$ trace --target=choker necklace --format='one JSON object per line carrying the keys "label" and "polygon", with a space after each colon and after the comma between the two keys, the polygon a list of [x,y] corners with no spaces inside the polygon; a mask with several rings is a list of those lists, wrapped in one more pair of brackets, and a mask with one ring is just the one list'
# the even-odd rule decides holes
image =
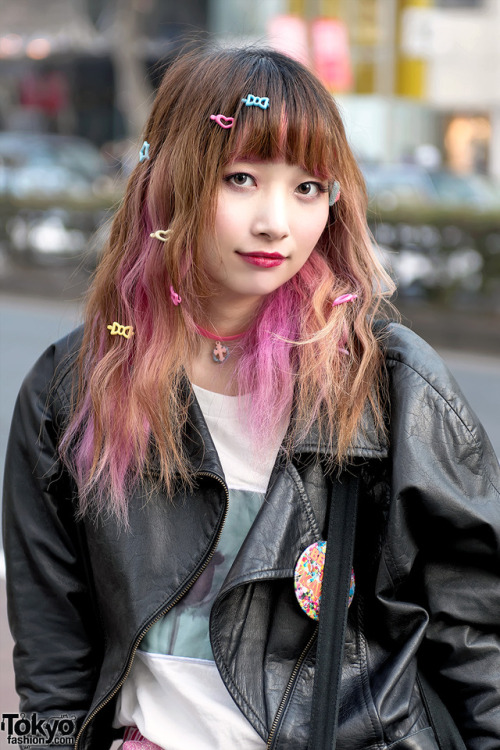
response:
{"label": "choker necklace", "polygon": [[222,342],[232,341],[242,337],[247,332],[245,331],[239,334],[228,336],[218,336],[197,325],[197,329],[200,334],[205,337],[215,341],[215,346],[212,352],[212,357],[213,361],[219,364],[223,363],[229,356],[230,352],[229,347],[223,345]]}

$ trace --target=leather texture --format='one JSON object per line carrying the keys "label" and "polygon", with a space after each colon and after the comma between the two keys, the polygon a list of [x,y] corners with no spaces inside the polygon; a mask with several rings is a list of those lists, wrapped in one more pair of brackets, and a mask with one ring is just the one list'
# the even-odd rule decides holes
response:
{"label": "leather texture", "polygon": [[[417,657],[448,707],[469,750],[500,750],[500,470],[489,441],[442,362],[428,345],[404,327],[392,323],[382,332],[390,387],[390,412],[388,441],[379,438],[367,412],[350,458],[361,468],[361,484],[355,552],[356,592],[348,617],[342,674],[337,749],[342,750],[437,750],[437,746],[416,681]],[[82,335],[81,328],[46,351],[24,381],[14,413],[6,465],[4,515],[10,625],[14,636],[16,679],[22,710],[48,716],[74,715],[80,729],[76,747],[82,750],[102,750],[111,744],[115,697],[126,676],[142,633],[182,596],[214,547],[228,500],[222,469],[201,412],[193,395],[185,444],[198,477],[195,490],[186,497],[181,490],[171,498],[156,489],[146,502],[148,486],[140,488],[130,499],[130,528],[125,530],[111,518],[75,520],[77,489],[58,459],[56,447],[68,411],[72,382],[72,366]],[[293,594],[293,569],[302,550],[325,535],[328,501],[335,502],[334,481],[322,468],[335,446],[319,444],[314,428],[287,464],[279,453],[264,504],[213,606],[210,629],[215,660],[226,686],[243,713],[274,750],[307,750],[316,649],[316,624],[302,613]]]}

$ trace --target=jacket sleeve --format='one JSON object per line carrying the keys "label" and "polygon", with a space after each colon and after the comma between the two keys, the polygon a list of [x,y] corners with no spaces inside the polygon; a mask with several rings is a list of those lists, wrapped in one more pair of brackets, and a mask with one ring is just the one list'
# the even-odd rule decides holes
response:
{"label": "jacket sleeve", "polygon": [[404,360],[397,348],[388,360],[391,383],[392,504],[389,519],[389,536],[398,529],[398,543],[386,548],[386,564],[399,588],[399,601],[417,601],[428,619],[421,650],[422,664],[453,716],[469,750],[492,750],[500,748],[500,474],[497,458],[479,422],[461,394],[458,386],[437,355],[417,337],[411,347],[411,360]]}
{"label": "jacket sleeve", "polygon": [[85,560],[83,536],[80,525],[74,519],[74,484],[62,467],[57,454],[57,427],[63,404],[58,398],[54,375],[56,350],[54,346],[48,349],[25,379],[16,403],[8,445],[4,487],[3,525],[7,572],[7,590],[9,623],[15,641],[14,664],[21,711],[28,713],[37,712],[39,717],[73,716],[77,727],[82,722],[91,702],[99,651],[99,635]]}

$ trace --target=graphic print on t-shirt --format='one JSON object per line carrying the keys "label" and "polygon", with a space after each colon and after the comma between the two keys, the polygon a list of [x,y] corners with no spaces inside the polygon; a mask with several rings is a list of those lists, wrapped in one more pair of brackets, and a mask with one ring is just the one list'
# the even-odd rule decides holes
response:
{"label": "graphic print on t-shirt", "polygon": [[264,497],[263,493],[253,491],[230,489],[228,511],[218,546],[207,567],[177,605],[151,628],[141,642],[140,649],[152,653],[163,654],[213,660],[213,656],[209,638],[209,619],[212,605],[246,536],[261,506]]}

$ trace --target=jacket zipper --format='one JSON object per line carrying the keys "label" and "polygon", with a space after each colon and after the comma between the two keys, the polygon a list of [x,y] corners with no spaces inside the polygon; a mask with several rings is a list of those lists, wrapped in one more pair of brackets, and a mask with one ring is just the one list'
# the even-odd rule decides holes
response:
{"label": "jacket zipper", "polygon": [[278,726],[280,722],[291,691],[300,669],[317,635],[318,629],[317,626],[295,665],[282,698],[280,705],[274,719],[269,735],[266,747],[266,750],[271,750],[271,749]]}
{"label": "jacket zipper", "polygon": [[153,618],[143,630],[135,642],[124,675],[116,685],[112,691],[92,712],[81,728],[75,740],[75,750],[77,750],[79,741],[83,733],[90,723],[101,709],[110,702],[123,685],[130,673],[135,656],[141,641],[152,626],[165,615],[180,601],[206,568],[210,562],[217,548],[220,538],[228,513],[229,495],[228,490],[226,485],[218,475],[208,472],[199,472],[195,476],[207,476],[217,480],[223,486],[226,496],[226,505],[224,515],[215,541],[199,571],[192,578],[184,588],[166,608]]}

